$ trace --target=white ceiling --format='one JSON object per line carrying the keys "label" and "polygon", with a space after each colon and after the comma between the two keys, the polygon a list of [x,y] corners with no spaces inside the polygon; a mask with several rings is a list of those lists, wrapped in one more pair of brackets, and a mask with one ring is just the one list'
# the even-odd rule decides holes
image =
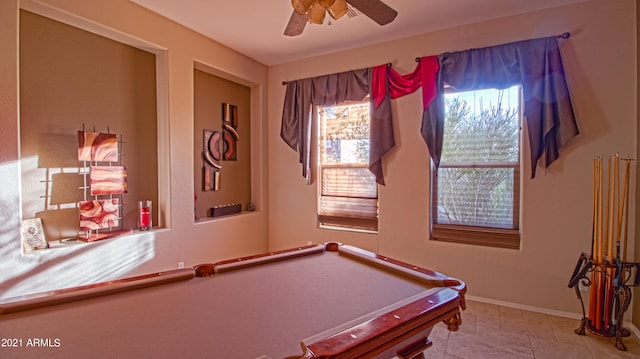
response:
{"label": "white ceiling", "polygon": [[280,64],[346,49],[354,48],[476,22],[586,1],[582,0],[382,0],[399,14],[391,24],[380,26],[364,15],[353,17],[345,16],[329,25],[327,16],[323,25],[307,24],[303,33],[295,38],[282,35],[292,13],[291,0],[237,0],[233,1],[213,0],[130,0],[187,27],[268,66]]}

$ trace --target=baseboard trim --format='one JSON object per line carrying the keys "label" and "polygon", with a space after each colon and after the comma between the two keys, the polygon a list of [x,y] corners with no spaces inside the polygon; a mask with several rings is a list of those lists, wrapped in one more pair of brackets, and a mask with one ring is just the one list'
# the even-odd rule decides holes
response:
{"label": "baseboard trim", "polygon": [[633,323],[629,323],[625,325],[624,326],[624,327],[630,330],[634,333],[637,338],[640,338],[640,331]]}
{"label": "baseboard trim", "polygon": [[[568,318],[573,319],[582,319],[582,315],[578,313],[569,312],[554,310],[550,309],[524,305],[517,303],[508,302],[480,297],[465,295],[465,298],[469,300],[474,301],[502,306],[517,309],[530,311],[545,314]],[[634,333],[636,337],[640,338],[640,330],[632,323],[628,321],[624,321],[624,327],[628,329]]]}
{"label": "baseboard trim", "polygon": [[553,315],[567,318],[576,319],[581,319],[582,315],[578,313],[568,312],[549,309],[524,305],[517,303],[508,302],[480,297],[465,295],[465,298],[474,301],[508,307],[511,308],[525,310],[545,314]]}

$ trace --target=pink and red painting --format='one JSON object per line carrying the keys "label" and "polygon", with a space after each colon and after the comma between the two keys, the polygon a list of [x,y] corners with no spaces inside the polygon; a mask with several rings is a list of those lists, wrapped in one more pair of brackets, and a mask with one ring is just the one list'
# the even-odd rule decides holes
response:
{"label": "pink and red painting", "polygon": [[127,193],[128,188],[127,181],[127,175],[126,166],[91,166],[90,173],[90,191],[91,195],[107,195]]}
{"label": "pink and red painting", "polygon": [[111,162],[118,161],[118,142],[116,134],[111,134],[92,132],[78,131],[78,161],[100,161]]}
{"label": "pink and red painting", "polygon": [[87,231],[118,227],[119,225],[119,199],[107,199],[105,200],[98,200],[82,201],[79,203],[80,211],[80,231]]}

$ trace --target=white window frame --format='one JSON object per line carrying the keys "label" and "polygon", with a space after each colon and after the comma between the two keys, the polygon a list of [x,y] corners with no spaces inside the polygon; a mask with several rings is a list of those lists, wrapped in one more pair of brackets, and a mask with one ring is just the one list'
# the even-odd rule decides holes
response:
{"label": "white window frame", "polygon": [[[521,242],[521,222],[520,218],[521,208],[521,195],[522,183],[521,179],[522,167],[522,132],[523,112],[522,90],[520,87],[518,98],[518,115],[519,119],[518,130],[518,138],[519,150],[517,162],[492,162],[491,164],[454,162],[454,163],[441,162],[438,169],[432,166],[431,171],[431,239],[441,241],[515,249],[519,249]],[[513,221],[512,228],[500,228],[485,226],[477,226],[454,224],[438,224],[438,171],[447,168],[513,168],[514,173],[513,181],[514,185],[513,202]]]}
{"label": "white window frame", "polygon": [[[357,105],[365,105],[370,106],[370,102],[368,98],[361,101],[350,101],[330,106],[316,106],[314,115],[318,118],[317,151],[317,176],[318,180],[317,191],[318,206],[317,210],[318,228],[377,233],[378,227],[378,192],[375,177],[368,169],[368,163],[322,163],[324,146],[323,135],[323,119],[321,113],[322,109],[328,107],[337,107]],[[333,172],[338,174],[341,169],[352,168],[367,176],[373,181],[375,197],[369,189],[368,193],[341,196],[339,195],[332,196],[325,193],[330,189],[322,189],[325,182],[325,173]],[[370,109],[368,119],[370,122]]]}

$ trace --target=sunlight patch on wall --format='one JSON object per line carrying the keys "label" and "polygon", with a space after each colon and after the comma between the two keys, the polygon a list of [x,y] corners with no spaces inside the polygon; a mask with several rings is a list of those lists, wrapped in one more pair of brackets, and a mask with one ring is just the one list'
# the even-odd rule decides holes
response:
{"label": "sunlight patch on wall", "polygon": [[[38,161],[36,156],[24,157],[20,164],[16,161],[0,164],[0,179],[3,184],[0,189],[0,298],[4,299],[17,296],[100,282],[130,276],[137,268],[155,257],[155,236],[153,232],[135,233],[130,235],[92,243],[87,243],[75,240],[49,241],[50,248],[22,254],[21,233],[22,208],[41,205],[45,198],[21,205],[21,187],[20,176],[21,170],[37,170],[36,165]],[[61,210],[74,210],[77,228],[77,208],[72,205],[69,209],[61,208]],[[57,201],[67,202],[61,196]],[[42,225],[47,226],[44,219]]]}
{"label": "sunlight patch on wall", "polygon": [[155,237],[152,232],[148,232],[91,243],[87,243],[79,241],[50,242],[51,248],[34,251],[26,254],[22,257],[16,256],[9,256],[4,264],[10,267],[21,269],[20,273],[12,273],[5,271],[0,276],[0,285],[3,289],[0,295],[0,300],[22,295],[36,293],[106,281],[124,277],[141,265],[155,257]]}

